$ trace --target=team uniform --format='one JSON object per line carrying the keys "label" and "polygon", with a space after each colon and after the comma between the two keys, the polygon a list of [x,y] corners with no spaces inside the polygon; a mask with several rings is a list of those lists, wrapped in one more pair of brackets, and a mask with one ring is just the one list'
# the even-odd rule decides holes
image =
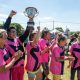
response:
{"label": "team uniform", "polygon": [[[9,50],[13,57],[15,53],[19,50],[21,50],[23,53],[22,52],[23,56],[21,56],[19,60],[17,60],[12,68],[12,72],[11,70],[12,76],[12,80],[23,80],[24,70],[24,63],[25,55],[24,50],[23,43],[27,38],[29,34],[29,31],[26,27],[26,30],[23,35],[19,36],[21,37],[15,37],[17,38],[13,39],[8,38],[6,42],[7,49]],[[4,29],[8,30],[9,26],[11,22],[11,18],[9,17],[6,21],[5,26],[4,24]]]}
{"label": "team uniform", "polygon": [[[49,61],[49,51],[46,51],[45,53],[41,55],[42,59],[42,65],[47,69],[45,70],[49,69],[48,65]],[[40,47],[40,49],[41,51],[45,49],[45,48],[49,46],[49,42],[46,40],[42,38],[41,38],[38,43]]]}
{"label": "team uniform", "polygon": [[29,41],[26,46],[27,54],[27,60],[26,67],[25,67],[28,73],[28,77],[31,77],[29,78],[34,77],[36,77],[34,76],[38,73],[41,73],[41,67],[40,69],[41,63],[41,56],[39,46],[37,44],[33,47],[31,46],[31,42]]}
{"label": "team uniform", "polygon": [[[10,53],[7,49],[6,51],[6,48],[0,48],[0,66],[3,66],[8,64],[11,60],[12,55]],[[5,72],[1,72],[0,75],[0,80],[10,80],[10,70],[9,70]]]}
{"label": "team uniform", "polygon": [[80,80],[80,43],[76,42],[72,44],[70,50],[71,54],[75,59],[76,60],[72,61],[71,70],[71,76],[70,80],[74,80],[75,74],[76,70],[77,72],[77,74],[78,80]]}
{"label": "team uniform", "polygon": [[59,79],[57,80],[61,79],[61,75],[63,75],[64,67],[64,61],[57,61],[56,58],[60,58],[60,57],[64,56],[64,48],[60,46],[58,44],[54,45],[54,46],[52,50],[52,53],[50,67],[50,71],[51,71],[53,75],[53,78],[54,80]]}

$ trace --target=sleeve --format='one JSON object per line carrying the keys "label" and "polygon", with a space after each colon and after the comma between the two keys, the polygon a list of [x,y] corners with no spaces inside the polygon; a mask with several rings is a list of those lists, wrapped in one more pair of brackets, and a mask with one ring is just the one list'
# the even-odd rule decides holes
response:
{"label": "sleeve", "polygon": [[72,44],[69,51],[70,51],[71,55],[72,54],[74,46],[74,44]]}
{"label": "sleeve", "polygon": [[10,17],[9,16],[6,20],[6,21],[3,26],[4,29],[7,30],[9,29],[11,21],[12,18]]}
{"label": "sleeve", "polygon": [[19,39],[22,43],[26,41],[26,43],[27,43],[30,31],[27,27],[25,31],[19,38]]}
{"label": "sleeve", "polygon": [[46,46],[45,42],[43,40],[39,42],[40,50],[44,50]]}
{"label": "sleeve", "polygon": [[0,66],[5,65],[5,62],[2,56],[2,53],[0,51]]}
{"label": "sleeve", "polygon": [[55,58],[61,57],[60,56],[60,55],[59,51],[57,47],[55,47],[52,51],[53,54]]}

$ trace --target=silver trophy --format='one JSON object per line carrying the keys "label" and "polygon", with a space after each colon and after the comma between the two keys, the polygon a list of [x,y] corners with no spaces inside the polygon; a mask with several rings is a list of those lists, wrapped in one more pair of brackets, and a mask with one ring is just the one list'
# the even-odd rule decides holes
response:
{"label": "silver trophy", "polygon": [[24,12],[24,15],[28,17],[29,18],[29,22],[28,20],[27,24],[29,27],[31,26],[34,26],[34,19],[33,21],[34,17],[35,17],[39,14],[38,10],[36,8],[32,7],[27,7]]}

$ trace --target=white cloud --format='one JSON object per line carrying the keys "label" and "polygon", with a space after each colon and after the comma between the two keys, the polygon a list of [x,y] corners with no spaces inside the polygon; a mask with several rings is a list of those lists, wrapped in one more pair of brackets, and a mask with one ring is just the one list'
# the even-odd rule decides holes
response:
{"label": "white cloud", "polygon": [[24,16],[24,13],[20,12],[16,13],[20,16]]}
{"label": "white cloud", "polygon": [[0,18],[7,18],[7,15],[5,14],[0,14]]}
{"label": "white cloud", "polygon": [[52,20],[52,17],[45,17],[42,19],[47,20]]}
{"label": "white cloud", "polygon": [[51,17],[42,17],[44,18],[39,17],[38,19],[41,21],[44,20],[53,20],[53,18]]}

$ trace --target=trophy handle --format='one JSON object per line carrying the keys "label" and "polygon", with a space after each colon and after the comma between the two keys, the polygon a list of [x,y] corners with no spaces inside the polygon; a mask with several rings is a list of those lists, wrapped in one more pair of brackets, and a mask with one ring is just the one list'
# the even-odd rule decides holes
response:
{"label": "trophy handle", "polygon": [[35,18],[39,13],[37,10],[37,15],[36,13]]}
{"label": "trophy handle", "polygon": [[28,17],[28,16],[25,11],[23,12],[26,17]]}

